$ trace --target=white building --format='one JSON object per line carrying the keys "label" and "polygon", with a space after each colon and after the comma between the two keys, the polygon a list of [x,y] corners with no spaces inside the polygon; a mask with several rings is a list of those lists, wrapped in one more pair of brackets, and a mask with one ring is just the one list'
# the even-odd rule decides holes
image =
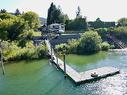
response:
{"label": "white building", "polygon": [[48,25],[48,31],[50,32],[63,33],[65,32],[65,24],[61,24],[56,23]]}

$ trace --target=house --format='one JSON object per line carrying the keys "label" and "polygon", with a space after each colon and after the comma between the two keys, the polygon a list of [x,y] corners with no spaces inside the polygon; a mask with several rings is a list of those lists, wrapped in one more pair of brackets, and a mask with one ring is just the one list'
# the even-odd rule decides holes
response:
{"label": "house", "polygon": [[65,31],[65,24],[62,24],[54,23],[49,25],[48,24],[47,28],[49,32],[62,33],[66,32]]}

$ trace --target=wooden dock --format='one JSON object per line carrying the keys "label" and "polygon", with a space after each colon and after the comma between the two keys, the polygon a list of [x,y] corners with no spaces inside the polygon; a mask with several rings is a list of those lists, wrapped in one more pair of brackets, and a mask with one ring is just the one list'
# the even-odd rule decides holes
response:
{"label": "wooden dock", "polygon": [[[70,77],[76,84],[85,82],[89,82],[89,81],[102,78],[112,75],[116,74],[120,72],[119,69],[112,67],[104,67],[96,69],[90,70],[84,72],[80,72],[80,73],[73,69],[73,68],[66,64],[66,75]],[[48,48],[48,52],[50,56],[51,54],[53,58],[52,62],[59,68],[64,72],[64,62],[60,59],[56,57],[53,50],[52,51],[51,53],[51,48],[50,44],[48,40],[45,40],[46,44]],[[97,77],[93,77],[90,75],[94,73],[98,74],[97,75]]]}

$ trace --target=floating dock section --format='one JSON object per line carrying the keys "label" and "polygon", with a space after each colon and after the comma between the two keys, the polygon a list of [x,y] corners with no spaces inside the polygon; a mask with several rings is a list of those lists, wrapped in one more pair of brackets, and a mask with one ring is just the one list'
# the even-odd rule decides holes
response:
{"label": "floating dock section", "polygon": [[[120,73],[120,70],[114,67],[102,67],[97,69],[89,70],[84,72],[80,72],[80,73],[73,69],[73,68],[66,64],[66,75],[69,77],[77,84],[88,82],[92,80],[95,80],[109,76]],[[52,50],[50,44],[48,40],[45,40],[45,42],[48,48],[48,51],[49,55],[53,57],[53,58],[52,62],[59,68],[64,72],[64,62],[60,59],[55,56],[53,49]],[[92,76],[92,74],[96,74],[98,76]]]}

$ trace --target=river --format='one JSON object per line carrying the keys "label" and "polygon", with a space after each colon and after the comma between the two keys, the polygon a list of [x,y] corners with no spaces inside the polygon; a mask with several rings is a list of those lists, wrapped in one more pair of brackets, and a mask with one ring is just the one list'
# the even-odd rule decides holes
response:
{"label": "river", "polygon": [[85,56],[73,55],[68,55],[66,56],[66,60],[67,64],[68,64],[74,68],[79,72],[105,66],[112,66],[116,67],[121,70],[120,74],[119,74],[112,76],[96,81],[94,81],[77,86],[69,79],[64,79],[63,73],[55,68],[54,65],[50,64],[47,59],[32,61],[28,61],[14,62],[10,64],[5,65],[6,74],[7,75],[3,76],[0,68],[0,95],[127,95],[127,55],[126,53],[122,53],[116,52],[118,53],[104,52],[100,52],[100,53],[92,55]]}

